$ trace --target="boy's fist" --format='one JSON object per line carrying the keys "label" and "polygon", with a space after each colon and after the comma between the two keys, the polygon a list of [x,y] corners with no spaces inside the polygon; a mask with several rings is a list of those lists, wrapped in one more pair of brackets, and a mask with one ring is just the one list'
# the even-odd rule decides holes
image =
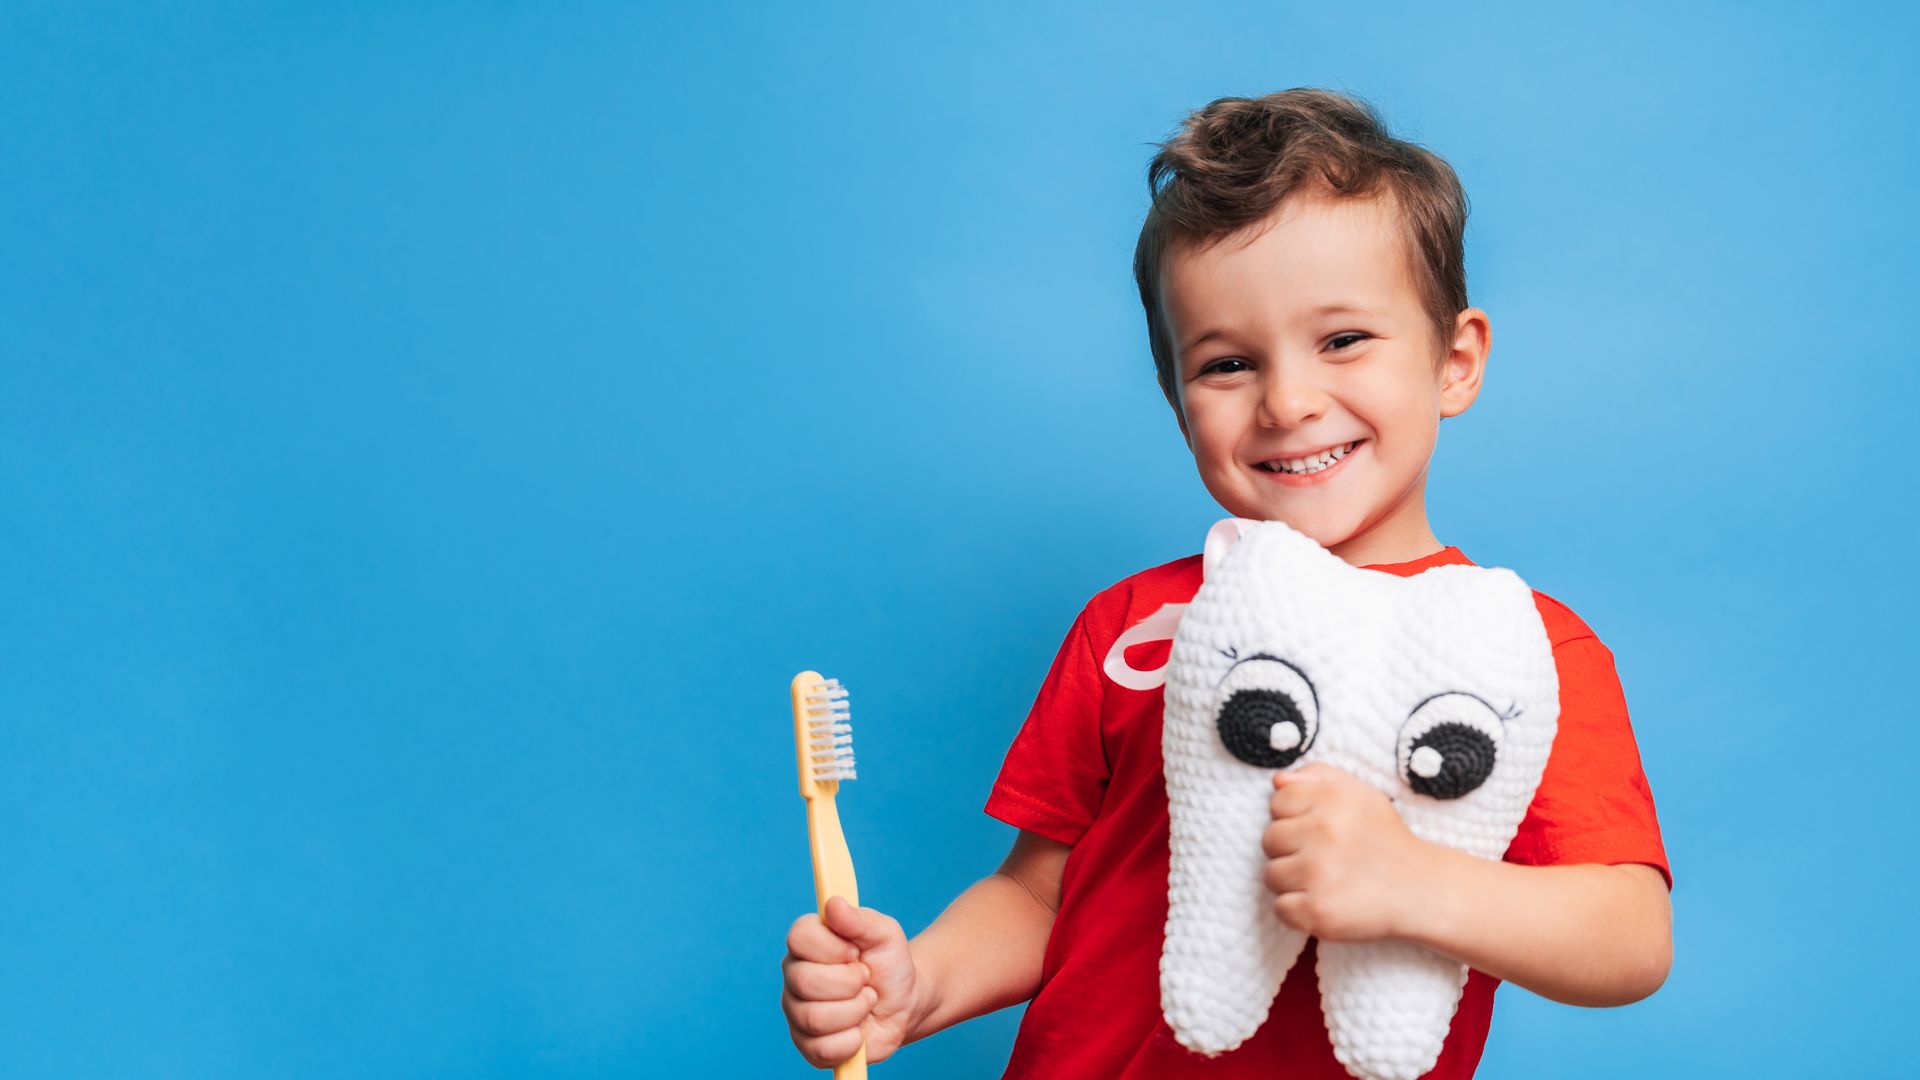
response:
{"label": "boy's fist", "polygon": [[824,1069],[852,1057],[864,1041],[869,1064],[884,1060],[906,1041],[913,1019],[916,978],[907,938],[897,920],[869,908],[858,908],[837,896],[829,899],[824,920],[812,912],[794,921],[787,939],[782,1004],[795,1046],[810,1064]]}
{"label": "boy's fist", "polygon": [[1328,941],[1363,942],[1401,934],[1410,916],[1408,907],[1428,894],[1434,848],[1411,833],[1385,794],[1340,769],[1322,762],[1274,773],[1275,792],[1271,801],[1272,822],[1263,832],[1262,847],[1268,857],[1263,881],[1276,896],[1274,910],[1286,925]]}

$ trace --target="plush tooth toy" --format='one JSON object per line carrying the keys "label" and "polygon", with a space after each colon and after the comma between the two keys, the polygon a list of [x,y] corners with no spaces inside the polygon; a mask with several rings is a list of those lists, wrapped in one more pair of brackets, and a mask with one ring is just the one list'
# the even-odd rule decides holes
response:
{"label": "plush tooth toy", "polygon": [[[1445,564],[1407,578],[1353,567],[1284,523],[1226,519],[1209,532],[1203,559],[1203,584],[1177,622],[1166,672],[1163,745],[1170,818],[1169,910],[1160,969],[1163,1016],[1183,1046],[1211,1056],[1237,1047],[1259,1028],[1307,936],[1281,922],[1262,876],[1274,770],[1312,761],[1328,762],[1388,794],[1415,836],[1484,858],[1501,859],[1533,797],[1557,729],[1558,683],[1551,647],[1528,585],[1509,570]],[[1467,977],[1465,965],[1407,941],[1384,940],[1368,943],[1319,942],[1317,972],[1323,1011],[1336,1056],[1351,1074],[1370,1080],[1414,1080],[1436,1063]]]}

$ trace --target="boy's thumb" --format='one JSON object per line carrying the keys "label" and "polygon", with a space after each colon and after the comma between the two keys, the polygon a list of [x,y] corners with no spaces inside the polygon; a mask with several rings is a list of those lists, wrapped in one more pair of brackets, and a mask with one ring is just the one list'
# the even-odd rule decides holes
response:
{"label": "boy's thumb", "polygon": [[1275,771],[1273,775],[1274,786],[1280,787],[1290,783],[1319,778],[1322,774],[1323,764],[1319,762],[1311,762],[1304,765],[1297,765]]}
{"label": "boy's thumb", "polygon": [[868,910],[854,906],[843,897],[837,895],[829,898],[824,918],[829,928],[839,936],[862,948],[877,943],[869,939],[884,925]]}

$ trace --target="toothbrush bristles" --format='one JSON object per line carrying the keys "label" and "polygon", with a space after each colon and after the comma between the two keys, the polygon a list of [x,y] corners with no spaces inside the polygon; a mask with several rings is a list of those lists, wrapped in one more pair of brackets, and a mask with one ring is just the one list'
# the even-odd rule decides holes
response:
{"label": "toothbrush bristles", "polygon": [[827,679],[806,696],[810,747],[814,781],[849,780],[856,778],[847,690],[835,679]]}

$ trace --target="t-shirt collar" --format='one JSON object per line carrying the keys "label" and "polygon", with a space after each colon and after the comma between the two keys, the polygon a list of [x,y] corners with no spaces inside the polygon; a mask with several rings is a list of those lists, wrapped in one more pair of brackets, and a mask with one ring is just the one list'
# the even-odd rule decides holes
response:
{"label": "t-shirt collar", "polygon": [[1384,571],[1400,576],[1411,576],[1436,566],[1453,564],[1466,565],[1475,565],[1457,547],[1447,546],[1438,551],[1411,561],[1382,564],[1367,564],[1361,568]]}

